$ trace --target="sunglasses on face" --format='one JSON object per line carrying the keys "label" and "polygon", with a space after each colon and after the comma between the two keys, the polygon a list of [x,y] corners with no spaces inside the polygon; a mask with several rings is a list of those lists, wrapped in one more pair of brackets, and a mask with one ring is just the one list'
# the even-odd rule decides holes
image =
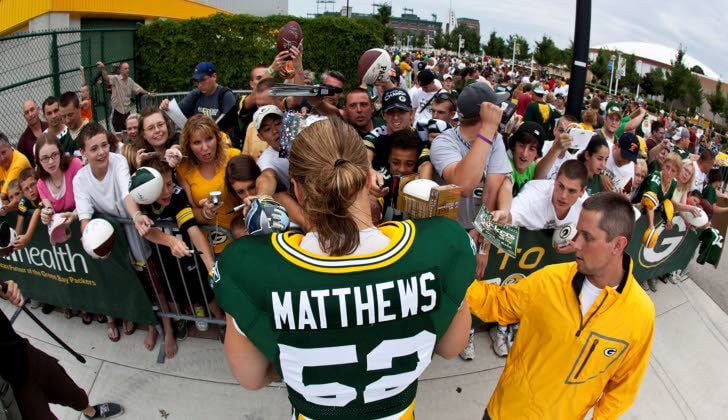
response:
{"label": "sunglasses on face", "polygon": [[435,99],[439,102],[449,101],[453,106],[456,110],[457,109],[457,105],[454,98],[450,93],[444,92],[440,92],[435,95]]}

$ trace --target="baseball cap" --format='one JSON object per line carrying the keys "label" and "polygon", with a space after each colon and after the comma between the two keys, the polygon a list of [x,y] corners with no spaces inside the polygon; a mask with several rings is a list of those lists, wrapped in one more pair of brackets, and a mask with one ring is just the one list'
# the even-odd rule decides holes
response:
{"label": "baseball cap", "polygon": [[486,101],[498,105],[507,100],[509,96],[509,92],[504,92],[496,93],[486,82],[476,82],[467,86],[458,97],[457,103],[460,114],[465,118],[474,117],[480,115],[480,104]]}
{"label": "baseball cap", "polygon": [[520,125],[517,129],[511,136],[508,141],[508,147],[513,149],[515,141],[525,136],[530,136],[538,141],[537,149],[539,158],[542,154],[542,150],[545,140],[545,131],[542,125],[532,121],[526,121]]}
{"label": "baseball cap", "polygon": [[443,80],[451,79],[452,81],[453,77],[451,74],[447,73],[443,75]]}
{"label": "baseball cap", "polygon": [[672,137],[673,141],[677,141],[684,137],[690,138],[690,133],[688,129],[684,127],[683,127],[676,131],[676,132],[674,136]]}
{"label": "baseball cap", "polygon": [[533,92],[536,94],[541,96],[546,94],[547,92],[543,84],[539,83],[535,83],[532,88]]}
{"label": "baseball cap", "polygon": [[436,75],[432,70],[428,69],[424,69],[417,74],[417,81],[419,82],[420,86],[426,86],[432,83],[437,77]]}
{"label": "baseball cap", "polygon": [[272,114],[282,117],[283,113],[281,111],[277,106],[273,105],[266,105],[261,107],[254,113],[253,118],[253,122],[255,129],[259,131],[265,117]]}
{"label": "baseball cap", "polygon": [[621,117],[622,112],[621,107],[615,102],[613,101],[609,101],[606,107],[606,115],[610,115],[614,113],[618,113]]}
{"label": "baseball cap", "polygon": [[385,91],[383,95],[382,106],[382,112],[385,113],[393,109],[398,109],[406,111],[412,111],[412,105],[411,100],[408,94],[405,90],[399,88],[396,88]]}
{"label": "baseball cap", "polygon": [[65,224],[65,218],[57,213],[53,215],[51,221],[48,226],[49,236],[51,245],[56,245],[56,244],[65,242],[70,236],[71,232]]}
{"label": "baseball cap", "polygon": [[216,70],[213,64],[209,62],[201,62],[196,65],[192,78],[193,81],[198,81],[203,79],[206,75],[210,76],[216,73]]}
{"label": "baseball cap", "polygon": [[636,161],[639,155],[640,150],[640,146],[639,141],[634,133],[626,132],[619,137],[618,144],[621,152],[621,156],[626,159],[632,162]]}

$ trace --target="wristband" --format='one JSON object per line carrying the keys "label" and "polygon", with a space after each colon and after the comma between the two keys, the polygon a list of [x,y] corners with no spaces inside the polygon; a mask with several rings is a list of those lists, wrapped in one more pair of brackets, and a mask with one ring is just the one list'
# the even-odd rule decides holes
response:
{"label": "wristband", "polygon": [[136,218],[141,214],[141,211],[137,210],[139,211],[136,211],[132,217],[132,221],[135,223],[136,222]]}
{"label": "wristband", "polygon": [[267,73],[268,72],[270,76],[274,76],[275,74],[275,73],[270,65],[267,69]]}
{"label": "wristband", "polygon": [[477,134],[477,138],[481,139],[483,141],[489,145],[492,146],[493,144],[492,140],[491,140],[479,133]]}

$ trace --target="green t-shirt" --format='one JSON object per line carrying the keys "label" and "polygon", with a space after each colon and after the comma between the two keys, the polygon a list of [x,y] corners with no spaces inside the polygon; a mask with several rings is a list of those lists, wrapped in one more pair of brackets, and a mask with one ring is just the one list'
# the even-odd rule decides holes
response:
{"label": "green t-shirt", "polygon": [[661,171],[656,171],[648,175],[648,176],[644,183],[647,186],[644,192],[651,191],[655,193],[658,199],[659,203],[672,198],[677,185],[677,179],[672,179],[670,186],[666,192],[662,190],[661,179]]}
{"label": "green t-shirt", "polygon": [[526,169],[524,172],[518,172],[511,157],[509,157],[510,162],[512,166],[513,170],[511,173],[511,177],[513,182],[513,197],[517,196],[518,193],[525,183],[529,181],[534,179],[535,173],[536,163],[532,162]]}
{"label": "green t-shirt", "polygon": [[603,187],[600,174],[596,174],[589,179],[587,184],[586,191],[589,196],[594,195],[603,191]]}
{"label": "green t-shirt", "polygon": [[707,184],[704,188],[702,192],[702,197],[706,200],[712,205],[716,204],[717,200],[717,195],[716,191],[711,184]]}
{"label": "green t-shirt", "polygon": [[262,236],[247,236],[229,244],[216,264],[210,279],[219,305],[235,320],[235,324],[247,337],[274,365],[286,383],[295,418],[300,414],[308,418],[346,419],[387,417],[403,411],[412,405],[416,394],[418,379],[430,363],[436,342],[445,333],[462,302],[475,272],[475,246],[466,233],[456,222],[441,217],[388,223],[379,226],[380,231],[391,240],[383,250],[363,255],[332,257],[313,254],[299,247],[304,235],[292,232]]}
{"label": "green t-shirt", "polygon": [[680,147],[675,147],[674,150],[674,152],[678,154],[681,158],[681,159],[685,159],[689,158],[690,153],[679,148]]}

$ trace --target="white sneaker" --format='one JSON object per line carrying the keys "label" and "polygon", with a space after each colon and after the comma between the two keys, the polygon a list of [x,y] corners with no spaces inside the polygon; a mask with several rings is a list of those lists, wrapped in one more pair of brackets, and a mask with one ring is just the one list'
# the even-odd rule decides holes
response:
{"label": "white sneaker", "polygon": [[469,334],[468,341],[466,346],[463,351],[459,353],[459,357],[464,360],[469,361],[474,359],[474,332],[472,329]]}
{"label": "white sneaker", "polygon": [[500,357],[505,357],[508,355],[507,336],[507,332],[502,331],[495,325],[489,332],[491,338],[493,342],[493,349],[496,355]]}
{"label": "white sneaker", "polygon": [[507,329],[507,346],[508,352],[510,352],[513,345],[516,334],[518,330],[518,324],[513,324],[515,325],[510,325]]}

